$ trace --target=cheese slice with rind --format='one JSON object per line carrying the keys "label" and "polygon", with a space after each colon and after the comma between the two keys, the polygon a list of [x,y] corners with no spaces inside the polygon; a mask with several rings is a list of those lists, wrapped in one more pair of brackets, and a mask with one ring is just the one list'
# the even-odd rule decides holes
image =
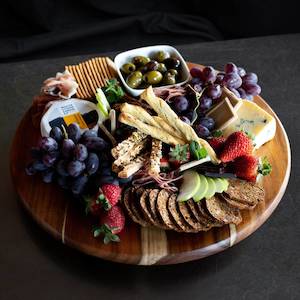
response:
{"label": "cheese slice with rind", "polygon": [[247,100],[243,100],[243,102],[236,112],[238,116],[238,118],[227,126],[223,131],[223,135],[226,137],[232,133],[238,131],[243,131],[247,133],[253,140],[254,147],[257,149],[264,144],[274,138],[276,130],[276,119],[267,112],[261,108],[255,103]]}

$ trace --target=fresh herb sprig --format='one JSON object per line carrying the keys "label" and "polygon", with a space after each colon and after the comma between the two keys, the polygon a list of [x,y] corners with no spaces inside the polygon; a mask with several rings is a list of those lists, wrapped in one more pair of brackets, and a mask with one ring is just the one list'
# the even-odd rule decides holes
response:
{"label": "fresh herb sprig", "polygon": [[260,164],[258,168],[258,173],[262,174],[264,176],[269,175],[271,173],[272,169],[272,167],[268,160],[266,156],[264,157],[263,157]]}
{"label": "fresh herb sprig", "polygon": [[107,84],[104,88],[103,86],[103,91],[109,103],[114,103],[119,101],[125,94],[117,79],[113,78],[106,81]]}
{"label": "fresh herb sprig", "polygon": [[204,158],[208,155],[207,150],[203,147],[201,147],[199,143],[196,141],[192,141],[190,144],[190,149],[191,155],[192,155],[194,159],[199,160]]}

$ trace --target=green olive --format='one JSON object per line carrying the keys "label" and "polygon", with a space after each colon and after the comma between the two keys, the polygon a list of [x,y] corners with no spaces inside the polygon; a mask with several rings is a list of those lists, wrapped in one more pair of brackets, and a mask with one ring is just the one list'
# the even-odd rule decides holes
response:
{"label": "green olive", "polygon": [[128,75],[129,74],[135,71],[136,70],[136,66],[132,63],[126,63],[122,65],[121,70],[123,73]]}
{"label": "green olive", "polygon": [[132,60],[133,64],[134,64],[138,67],[140,67],[145,65],[151,60],[147,57],[143,56],[135,56]]}
{"label": "green olive", "polygon": [[147,72],[143,77],[143,79],[146,83],[156,85],[154,84],[159,84],[161,81],[163,77],[161,73],[158,71],[149,71],[151,72]]}
{"label": "green olive", "polygon": [[178,71],[175,69],[169,69],[168,72],[169,73],[175,76],[178,76]]}
{"label": "green olive", "polygon": [[172,74],[168,72],[166,73],[165,74],[163,78],[163,81],[162,81],[164,85],[171,85],[176,84],[176,80],[175,75]]}
{"label": "green olive", "polygon": [[159,63],[158,66],[157,70],[162,73],[164,73],[168,70],[167,69],[164,63]]}
{"label": "green olive", "polygon": [[138,88],[141,84],[142,82],[142,78],[143,74],[139,71],[136,71],[128,75],[127,79],[126,80],[126,84],[127,82],[128,86],[134,89]]}
{"label": "green olive", "polygon": [[159,51],[155,54],[154,59],[160,63],[162,62],[166,59],[170,57],[169,53],[164,51]]}

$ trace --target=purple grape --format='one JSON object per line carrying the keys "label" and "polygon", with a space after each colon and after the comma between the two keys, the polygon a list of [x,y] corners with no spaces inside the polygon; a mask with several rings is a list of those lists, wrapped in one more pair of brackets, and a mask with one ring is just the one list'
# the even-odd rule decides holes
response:
{"label": "purple grape", "polygon": [[227,75],[226,73],[223,79],[223,84],[229,88],[235,88],[235,89],[239,88],[242,84],[242,80],[240,76],[236,73],[228,73]]}
{"label": "purple grape", "polygon": [[32,164],[33,169],[37,171],[44,171],[49,168],[43,163],[43,162],[39,160],[35,160]]}
{"label": "purple grape", "polygon": [[210,109],[210,108],[212,105],[212,99],[204,95],[200,98],[200,106],[199,106],[201,111],[205,111],[209,109]]}
{"label": "purple grape", "polygon": [[216,72],[213,67],[209,66],[208,66],[204,68],[202,72],[203,76],[203,80],[207,83],[214,83],[216,79]]}
{"label": "purple grape", "polygon": [[180,116],[180,118],[183,122],[188,124],[189,126],[191,122],[189,118],[185,116]]}
{"label": "purple grape", "polygon": [[248,83],[243,83],[242,87],[243,87],[247,94],[249,94],[253,96],[259,95],[261,91],[261,87],[259,85],[255,83],[251,83],[247,82]]}
{"label": "purple grape", "polygon": [[108,146],[107,142],[102,139],[103,138],[97,137],[90,137],[86,138],[84,143],[88,150],[95,151],[100,151],[105,150]]}
{"label": "purple grape", "polygon": [[67,131],[68,137],[69,139],[73,140],[73,141],[75,144],[78,143],[79,140],[81,136],[81,133],[79,125],[76,123],[72,123],[67,127]]}
{"label": "purple grape", "polygon": [[240,77],[241,77],[245,76],[246,72],[246,70],[244,68],[240,67],[238,67],[238,73]]}
{"label": "purple grape", "polygon": [[38,147],[32,147],[30,151],[31,155],[32,158],[35,159],[41,159],[43,154],[43,151]]}
{"label": "purple grape", "polygon": [[66,158],[70,158],[73,153],[75,146],[75,142],[74,144],[73,140],[69,139],[64,139],[62,143],[61,151],[62,155]]}
{"label": "purple grape", "polygon": [[39,142],[39,148],[47,152],[49,152],[54,151],[58,149],[58,145],[56,141],[52,138],[50,137],[42,137]]}
{"label": "purple grape", "polygon": [[244,75],[242,79],[243,83],[257,83],[258,81],[258,77],[255,73],[249,72],[250,73],[246,73],[246,75]]}
{"label": "purple grape", "polygon": [[63,160],[60,160],[56,165],[56,170],[59,175],[63,177],[67,177],[69,175],[67,171],[67,162]]}
{"label": "purple grape", "polygon": [[86,159],[87,159],[88,155],[88,151],[85,145],[81,144],[77,144],[74,149],[74,157],[76,160],[83,161]]}
{"label": "purple grape", "polygon": [[240,96],[240,98],[245,99],[246,99],[246,91],[241,87],[236,90],[239,92]]}
{"label": "purple grape", "polygon": [[51,130],[49,135],[54,139],[55,139],[57,143],[61,143],[64,138],[64,135],[59,127],[55,126],[51,129]]}
{"label": "purple grape", "polygon": [[87,176],[86,176],[82,175],[84,176],[80,176],[76,178],[75,178],[71,185],[71,190],[74,195],[79,195],[83,192],[86,185],[88,181],[88,180]]}
{"label": "purple grape", "polygon": [[215,85],[210,85],[206,90],[206,95],[212,99],[213,99],[213,100],[218,98],[221,97],[222,93],[222,90],[220,85],[216,85],[214,84]]}
{"label": "purple grape", "polygon": [[200,93],[202,90],[203,89],[201,84],[195,84],[193,87],[196,92]]}
{"label": "purple grape", "polygon": [[222,84],[225,74],[220,72],[220,73],[217,74],[215,82],[217,84]]}
{"label": "purple grape", "polygon": [[201,84],[199,85],[203,84],[202,80],[200,78],[196,77],[194,78],[192,78],[189,83],[193,86],[193,85],[197,84]]}
{"label": "purple grape", "polygon": [[226,64],[224,68],[225,73],[238,73],[238,69],[236,65],[234,63],[230,62]]}
{"label": "purple grape", "polygon": [[44,154],[42,160],[45,166],[49,167],[53,166],[57,159],[59,155],[59,152],[58,151],[54,151],[52,152],[51,152]]}
{"label": "purple grape", "polygon": [[238,89],[230,88],[230,91],[234,93],[238,98],[241,98],[239,92],[236,90]]}
{"label": "purple grape", "polygon": [[69,175],[73,177],[77,177],[78,176],[83,172],[85,168],[85,164],[83,162],[74,160],[75,161],[70,161],[67,166],[67,170]]}
{"label": "purple grape", "polygon": [[184,111],[186,111],[188,108],[189,103],[186,97],[182,96],[178,96],[172,99],[172,105],[175,111],[180,114],[181,113]]}
{"label": "purple grape", "polygon": [[[98,154],[93,153],[89,153],[88,157],[85,162],[86,166],[86,172],[90,175],[96,173],[99,167],[99,159],[97,155]],[[111,170],[112,169],[108,168],[110,172],[111,175]]]}
{"label": "purple grape", "polygon": [[27,165],[25,169],[26,174],[30,176],[35,175],[36,173],[36,171],[34,167],[33,168],[33,163],[31,163]]}
{"label": "purple grape", "polygon": [[200,138],[205,138],[209,136],[210,134],[210,130],[209,132],[208,128],[205,127],[199,124],[195,126],[195,130],[197,134]]}
{"label": "purple grape", "polygon": [[215,122],[213,118],[209,117],[203,117],[199,119],[199,124],[205,127],[209,130],[213,130],[215,125]]}
{"label": "purple grape", "polygon": [[69,187],[69,185],[68,178],[64,176],[58,176],[56,182],[57,180],[57,182],[60,187],[64,189],[68,189]]}
{"label": "purple grape", "polygon": [[85,139],[89,137],[97,137],[98,135],[97,136],[97,131],[95,130],[90,129],[85,131],[84,131],[82,135],[82,139]]}
{"label": "purple grape", "polygon": [[190,120],[194,119],[193,118],[194,112],[193,110],[190,110],[184,113],[185,118],[186,117]]}
{"label": "purple grape", "polygon": [[194,67],[190,70],[190,73],[193,78],[197,78],[201,79],[202,77],[202,72],[200,68]]}
{"label": "purple grape", "polygon": [[47,183],[51,183],[53,181],[54,175],[55,173],[53,169],[48,169],[42,172],[42,176],[43,182]]}

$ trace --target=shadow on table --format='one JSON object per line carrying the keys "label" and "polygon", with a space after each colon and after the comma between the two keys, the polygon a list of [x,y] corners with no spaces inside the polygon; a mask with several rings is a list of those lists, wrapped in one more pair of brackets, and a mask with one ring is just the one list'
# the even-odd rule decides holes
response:
{"label": "shadow on table", "polygon": [[154,266],[143,266],[129,265],[111,262],[87,255],[69,247],[56,240],[47,233],[34,222],[30,217],[18,200],[20,211],[20,217],[24,227],[32,238],[32,240],[47,257],[54,263],[62,267],[73,275],[76,274],[83,280],[85,280],[109,287],[114,288],[117,280],[119,289],[129,289],[132,287],[137,286],[139,282],[146,282],[153,288],[164,286],[166,290],[169,286],[174,286],[178,280],[182,285],[197,278],[198,282],[212,277],[218,272],[228,267],[241,253],[240,244],[232,248],[218,254],[196,261],[176,265]]}

